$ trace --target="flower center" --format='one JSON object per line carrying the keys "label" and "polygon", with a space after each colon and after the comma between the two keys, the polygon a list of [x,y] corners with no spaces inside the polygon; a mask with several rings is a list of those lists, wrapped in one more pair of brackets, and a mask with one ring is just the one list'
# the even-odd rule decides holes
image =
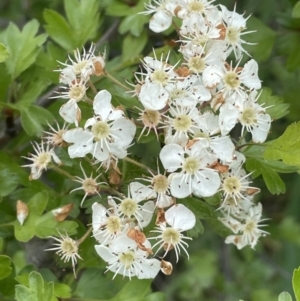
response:
{"label": "flower center", "polygon": [[78,63],[73,65],[73,69],[76,75],[80,75],[82,70],[85,68],[88,62],[87,60],[83,60],[79,62]]}
{"label": "flower center", "polygon": [[119,217],[115,216],[110,216],[107,220],[107,229],[111,234],[119,232],[121,229],[121,222]]}
{"label": "flower center", "polygon": [[167,73],[163,70],[156,70],[151,74],[151,78],[153,82],[156,82],[164,86],[169,83],[169,77]]}
{"label": "flower center", "polygon": [[205,67],[205,63],[204,59],[199,56],[195,56],[191,58],[190,58],[188,62],[188,67],[192,72],[196,73],[200,73],[204,71]]}
{"label": "flower center", "polygon": [[126,269],[129,269],[134,261],[135,259],[135,255],[133,251],[130,250],[125,253],[121,253],[119,256],[119,259],[122,264],[123,264]]}
{"label": "flower center", "polygon": [[256,222],[252,220],[251,220],[247,222],[244,228],[243,232],[246,233],[244,232],[249,233],[253,233],[255,231],[256,227]]}
{"label": "flower center", "polygon": [[174,99],[181,97],[184,97],[186,94],[186,90],[182,89],[175,89],[170,92],[170,96],[173,100]]}
{"label": "flower center", "polygon": [[253,125],[257,123],[257,121],[255,111],[252,107],[247,107],[249,108],[244,109],[242,113],[241,120],[242,125]]}
{"label": "flower center", "polygon": [[69,238],[65,238],[61,243],[61,251],[67,255],[68,256],[74,255],[73,254],[78,252],[78,247],[76,243],[73,239]]}
{"label": "flower center", "polygon": [[84,85],[80,84],[75,84],[77,85],[73,85],[70,87],[69,94],[70,99],[73,99],[77,101],[75,102],[78,102],[83,99],[83,98],[85,95],[86,89]]}
{"label": "flower center", "polygon": [[156,191],[158,193],[162,193],[167,191],[168,187],[168,180],[166,176],[162,175],[158,175],[153,178],[152,184],[154,191]]}
{"label": "flower center", "polygon": [[241,183],[239,179],[237,177],[233,176],[232,177],[228,177],[224,180],[223,187],[225,192],[229,194],[234,194],[238,193],[241,189]]}
{"label": "flower center", "polygon": [[91,130],[94,136],[94,140],[97,141],[101,141],[99,140],[103,139],[107,138],[110,132],[110,128],[108,124],[106,122],[102,121],[99,121],[95,124],[94,124]]}
{"label": "flower center", "polygon": [[145,126],[150,127],[157,126],[161,118],[161,116],[159,112],[157,111],[149,110],[145,110],[142,115],[142,120]]}
{"label": "flower center", "polygon": [[195,12],[202,13],[204,11],[204,7],[205,8],[203,3],[196,1],[192,2],[191,1],[188,5],[188,11],[191,12]]}
{"label": "flower center", "polygon": [[182,168],[185,172],[191,175],[195,174],[199,169],[199,163],[197,159],[191,157],[187,157],[185,161]]}
{"label": "flower center", "polygon": [[227,87],[231,89],[235,89],[239,87],[240,85],[240,81],[237,73],[233,71],[229,71],[224,77],[224,83]]}
{"label": "flower center", "polygon": [[179,243],[180,241],[180,232],[176,230],[175,229],[170,227],[165,229],[162,235],[162,237],[165,243],[175,245]]}
{"label": "flower center", "polygon": [[95,194],[98,191],[97,182],[92,178],[87,178],[82,182],[83,190],[89,195]]}
{"label": "flower center", "polygon": [[228,40],[231,44],[236,44],[239,40],[240,34],[240,30],[237,29],[233,27],[228,27],[226,32],[226,36]]}
{"label": "flower center", "polygon": [[126,199],[125,199],[121,202],[120,207],[121,210],[124,215],[129,217],[135,214],[137,210],[137,203],[132,199],[128,198]]}
{"label": "flower center", "polygon": [[185,131],[189,130],[192,124],[192,120],[191,119],[188,115],[185,115],[181,114],[183,115],[178,115],[174,120],[173,124],[176,131]]}
{"label": "flower center", "polygon": [[51,154],[49,153],[42,153],[38,156],[36,165],[39,167],[41,167],[45,168],[51,161]]}

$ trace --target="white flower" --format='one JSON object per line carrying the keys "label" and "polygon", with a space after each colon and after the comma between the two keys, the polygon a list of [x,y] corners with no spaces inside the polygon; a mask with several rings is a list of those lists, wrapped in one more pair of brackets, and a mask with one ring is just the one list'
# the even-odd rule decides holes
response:
{"label": "white flower", "polygon": [[150,222],[152,218],[154,211],[155,205],[153,201],[149,201],[141,205],[139,203],[146,200],[154,198],[156,196],[152,189],[140,183],[136,182],[132,182],[128,187],[128,197],[122,199],[114,198],[120,202],[117,207],[117,211],[120,216],[126,218],[130,222],[132,217],[133,218],[132,222],[136,221],[140,228],[146,227]]}
{"label": "white flower", "polygon": [[31,154],[31,157],[22,157],[28,160],[32,161],[32,163],[25,165],[22,166],[25,167],[30,167],[31,169],[30,180],[34,180],[39,178],[41,175],[43,170],[47,170],[48,165],[50,164],[53,159],[56,164],[62,164],[61,160],[58,157],[55,153],[53,148],[51,149],[50,150],[50,145],[48,143],[45,150],[43,140],[40,146],[37,142],[32,143],[32,145],[36,153],[37,154]]}
{"label": "white flower", "polygon": [[90,177],[87,177],[87,176],[82,166],[81,161],[80,163],[80,167],[84,176],[84,178],[80,178],[79,176],[75,176],[74,181],[75,181],[82,184],[83,185],[79,187],[74,189],[71,191],[69,192],[71,193],[78,190],[83,190],[85,193],[83,198],[82,199],[80,206],[82,206],[83,203],[87,196],[98,194],[100,197],[99,189],[100,191],[99,185],[104,184],[108,184],[105,182],[97,182],[97,179],[102,175],[100,174],[95,178],[92,177],[92,173]]}
{"label": "white flower", "polygon": [[56,123],[57,129],[56,129],[53,127],[48,123],[49,128],[50,126],[51,131],[45,131],[42,133],[46,134],[43,138],[46,143],[50,145],[57,146],[63,146],[67,143],[65,143],[62,136],[66,131],[68,127],[65,122],[61,128],[57,121]]}
{"label": "white flower", "polygon": [[87,153],[91,153],[96,159],[102,162],[107,160],[112,155],[118,158],[124,158],[127,154],[127,149],[132,141],[136,130],[135,124],[123,116],[123,111],[115,109],[111,104],[111,94],[105,90],[101,90],[96,96],[93,104],[93,108],[96,116],[87,120],[85,124],[85,130],[81,129],[75,129],[67,131],[63,136],[64,140],[74,144],[67,149],[71,158],[80,157],[84,157]]}
{"label": "white flower", "polygon": [[107,209],[102,205],[98,203],[94,203],[92,206],[92,217],[93,235],[98,242],[103,245],[107,245],[109,244],[119,236],[125,232],[127,228],[125,222],[119,215],[115,207],[111,207]]}
{"label": "white flower", "polygon": [[153,248],[158,245],[160,245],[156,253],[162,248],[166,249],[165,250],[164,258],[168,251],[174,248],[176,257],[178,263],[181,248],[186,254],[188,258],[190,256],[185,248],[189,246],[183,239],[187,239],[191,240],[191,238],[185,236],[181,233],[191,229],[196,225],[196,220],[195,216],[191,210],[190,210],[182,204],[175,204],[165,212],[165,220],[169,226],[162,223],[154,230],[150,232],[159,233],[158,237],[152,237],[149,239],[158,239],[159,241],[154,244]]}
{"label": "white flower", "polygon": [[[119,274],[123,275],[123,277],[129,277],[129,279],[135,276],[139,279],[145,279],[154,278],[160,270],[160,261],[156,259],[147,259],[148,253],[149,252],[139,249],[137,243],[133,240],[126,236],[120,236],[113,240],[109,247],[101,245],[96,245],[95,248],[97,253],[103,260],[107,262],[107,270],[111,271],[115,273],[113,279]],[[147,240],[143,243],[146,248],[150,248],[150,244]]]}
{"label": "white flower", "polygon": [[[163,147],[160,153],[160,158],[165,169],[170,172],[174,172],[170,175],[171,181],[171,194],[176,197],[180,198],[184,198],[192,193],[198,196],[203,197],[211,196],[216,193],[220,185],[220,178],[217,172],[208,167],[217,161],[217,157],[214,155],[209,153],[206,149],[202,147],[201,141],[194,143],[191,149],[183,149],[180,145],[174,144],[169,144]],[[174,173],[177,169],[181,169],[181,172]]]}
{"label": "white flower", "polygon": [[69,237],[67,233],[64,235],[60,233],[59,232],[60,238],[60,239],[56,237],[52,236],[48,237],[54,239],[56,242],[54,244],[55,247],[44,250],[47,251],[57,251],[56,254],[58,254],[64,262],[69,262],[71,259],[74,275],[76,279],[75,270],[75,266],[77,262],[77,258],[82,259],[78,253],[78,242]]}

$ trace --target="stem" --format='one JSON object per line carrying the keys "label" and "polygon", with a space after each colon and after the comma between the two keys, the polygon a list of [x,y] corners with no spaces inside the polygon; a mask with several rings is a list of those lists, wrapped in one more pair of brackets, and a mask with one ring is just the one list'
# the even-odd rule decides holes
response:
{"label": "stem", "polygon": [[122,198],[124,197],[124,195],[115,189],[111,187],[102,185],[98,186],[100,187],[100,191],[105,191],[105,190],[112,194],[116,195]]}
{"label": "stem", "polygon": [[236,147],[236,150],[240,150],[242,148],[246,146],[252,146],[257,145],[255,146],[260,146],[264,147],[266,145],[263,143],[246,143],[244,144],[243,144],[239,146]]}
{"label": "stem", "polygon": [[91,232],[93,228],[92,225],[87,231],[81,238],[76,241],[78,245],[79,246],[88,236]]}
{"label": "stem", "polygon": [[98,92],[91,80],[89,80],[88,83],[89,86],[96,95]]}
{"label": "stem", "polygon": [[134,160],[130,158],[126,157],[124,158],[122,159],[124,160],[131,163],[136,165],[148,171],[150,171],[154,173],[155,174],[157,173],[145,165]]}
{"label": "stem", "polygon": [[55,165],[51,163],[50,165],[49,163],[49,167],[61,174],[71,179],[72,180],[74,180],[74,176],[73,176],[56,165]]}
{"label": "stem", "polygon": [[130,91],[130,88],[126,86],[118,80],[115,78],[110,74],[106,71],[105,76],[111,80],[113,82],[123,88],[128,91]]}

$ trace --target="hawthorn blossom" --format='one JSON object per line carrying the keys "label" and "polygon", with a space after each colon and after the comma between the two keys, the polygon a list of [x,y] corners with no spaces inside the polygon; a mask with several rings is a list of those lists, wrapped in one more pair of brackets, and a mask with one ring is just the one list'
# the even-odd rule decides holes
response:
{"label": "hawthorn blossom", "polygon": [[[197,141],[190,149],[186,148],[185,149],[181,146],[177,144],[169,144],[163,147],[160,153],[160,158],[165,169],[169,172],[171,172],[170,179],[171,182],[170,187],[171,193],[174,197],[183,198],[187,197],[192,193],[196,195],[196,196],[205,197],[211,196],[216,193],[220,186],[220,177],[216,171],[209,166],[217,161],[217,157],[206,150],[206,148],[201,145],[201,141]],[[175,172],[179,169],[182,169],[178,172]]]}
{"label": "hawthorn blossom", "polygon": [[52,160],[57,164],[62,164],[61,160],[59,158],[55,153],[53,148],[50,148],[50,146],[48,143],[45,149],[43,140],[40,146],[37,142],[32,142],[33,149],[35,150],[36,154],[29,154],[32,156],[28,157],[23,156],[23,158],[28,159],[26,160],[32,161],[32,163],[21,166],[24,167],[30,167],[31,169],[30,180],[34,180],[39,178],[42,174],[42,170],[47,170],[48,165],[50,164]]}
{"label": "hawthorn blossom", "polygon": [[[122,277],[129,277],[129,279],[135,276],[139,279],[147,279],[154,278],[160,270],[160,260],[153,258],[148,259],[147,257],[149,254],[147,251],[140,249],[137,243],[132,239],[124,235],[122,235],[113,240],[109,246],[99,245],[95,246],[96,251],[103,260],[107,262],[107,271],[110,271],[114,273],[113,280],[118,273],[124,276]],[[149,250],[151,246],[150,243],[146,240],[143,245]]]}
{"label": "hawthorn blossom", "polygon": [[196,223],[196,218],[192,211],[182,204],[176,204],[169,208],[165,213],[165,217],[166,223],[162,223],[150,232],[158,233],[158,236],[149,238],[159,240],[153,246],[154,249],[158,244],[160,246],[156,252],[157,254],[162,247],[165,251],[163,257],[165,257],[169,250],[174,248],[176,256],[176,262],[178,262],[181,249],[184,251],[189,259],[189,255],[186,249],[189,245],[183,240],[191,240],[191,238],[183,235],[182,232],[192,229]]}

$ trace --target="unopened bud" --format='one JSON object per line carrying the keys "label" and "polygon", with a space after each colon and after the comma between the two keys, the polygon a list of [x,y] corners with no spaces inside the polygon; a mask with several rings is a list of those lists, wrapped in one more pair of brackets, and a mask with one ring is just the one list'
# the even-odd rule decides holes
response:
{"label": "unopened bud", "polygon": [[161,269],[162,273],[164,273],[166,275],[170,275],[172,273],[173,269],[173,267],[171,263],[167,261],[163,260],[161,260]]}
{"label": "unopened bud", "polygon": [[27,217],[29,212],[27,204],[23,202],[20,200],[18,200],[17,203],[16,207],[17,213],[17,218],[19,221],[22,226],[24,222]]}
{"label": "unopened bud", "polygon": [[63,221],[68,216],[71,211],[73,207],[73,204],[71,203],[59,208],[52,210],[52,214],[53,214],[56,221]]}

